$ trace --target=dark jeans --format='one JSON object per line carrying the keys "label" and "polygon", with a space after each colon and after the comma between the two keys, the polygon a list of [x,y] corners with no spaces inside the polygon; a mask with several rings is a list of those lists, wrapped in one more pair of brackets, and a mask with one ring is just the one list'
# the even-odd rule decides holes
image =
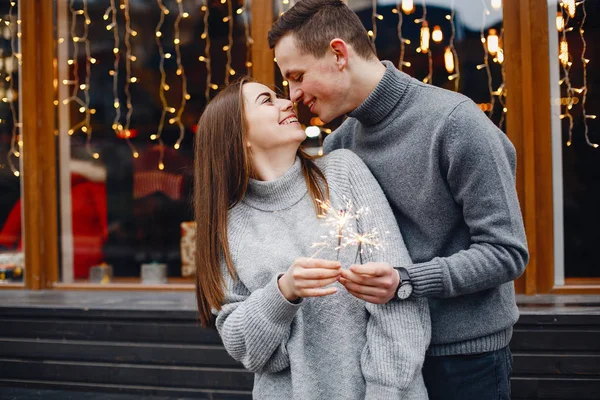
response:
{"label": "dark jeans", "polygon": [[430,400],[510,400],[510,377],[512,373],[512,355],[508,346],[500,350],[481,354],[448,356],[427,356],[424,364],[423,373]]}

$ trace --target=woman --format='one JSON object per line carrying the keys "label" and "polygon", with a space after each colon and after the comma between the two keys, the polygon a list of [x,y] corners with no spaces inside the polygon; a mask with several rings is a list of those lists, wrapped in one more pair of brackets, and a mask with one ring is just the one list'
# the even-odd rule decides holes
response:
{"label": "woman", "polygon": [[[298,149],[305,136],[289,100],[278,98],[266,86],[243,79],[224,89],[206,108],[199,122],[195,156],[197,244],[197,296],[201,322],[207,326],[215,313],[217,327],[228,353],[255,374],[253,398],[261,399],[428,399],[420,371],[430,336],[429,312],[425,300],[393,301],[383,306],[366,303],[349,294],[338,282],[342,265],[349,267],[360,256],[361,262],[378,261],[398,265],[410,264],[410,260],[391,210],[382,191],[369,171],[356,155],[344,149],[314,160]],[[385,232],[385,252],[362,244],[362,255],[356,245],[347,245],[358,234],[374,231]],[[338,230],[319,215],[323,204],[331,204],[331,218],[354,212],[360,218],[351,218],[344,229]],[[302,258],[318,252],[319,258]],[[368,206],[370,212],[358,212]],[[315,242],[324,246],[314,249]]]}

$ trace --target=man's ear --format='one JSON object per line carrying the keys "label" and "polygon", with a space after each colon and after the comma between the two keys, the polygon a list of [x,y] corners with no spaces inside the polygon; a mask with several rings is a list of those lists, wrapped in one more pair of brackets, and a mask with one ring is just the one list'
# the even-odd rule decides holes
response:
{"label": "man's ear", "polygon": [[330,48],[331,52],[335,55],[336,63],[339,70],[342,70],[348,66],[349,51],[348,44],[343,40],[339,38],[335,38],[330,41]]}

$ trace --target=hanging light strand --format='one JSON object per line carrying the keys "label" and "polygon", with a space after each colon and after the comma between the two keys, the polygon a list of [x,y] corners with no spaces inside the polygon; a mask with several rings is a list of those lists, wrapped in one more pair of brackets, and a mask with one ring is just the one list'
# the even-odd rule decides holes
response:
{"label": "hanging light strand", "polygon": [[164,167],[164,144],[162,140],[162,133],[164,126],[166,114],[172,110],[169,106],[164,92],[169,89],[169,87],[166,82],[166,72],[164,66],[167,54],[164,51],[161,37],[163,36],[161,29],[165,21],[165,17],[169,12],[168,8],[163,5],[162,0],[156,0],[160,10],[160,16],[159,21],[155,29],[155,39],[158,49],[160,57],[159,65],[160,77],[159,97],[160,97],[162,108],[159,124],[156,133],[151,135],[151,140],[158,140],[159,144],[159,159],[158,168],[163,171]]}
{"label": "hanging light strand", "polygon": [[404,38],[402,33],[403,19],[403,13],[401,10],[401,3],[398,3],[398,7],[395,12],[398,14],[398,18],[397,31],[400,44],[400,52],[398,66],[398,70],[402,71],[404,67],[410,67],[412,63],[405,61],[406,51],[406,45],[409,45],[411,43],[409,39]]}
{"label": "hanging light strand", "polygon": [[427,9],[426,2],[427,1],[423,0],[422,5],[423,10],[423,14],[421,24],[421,29],[422,35],[426,35],[427,47],[423,49],[427,53],[428,59],[428,72],[427,76],[423,80],[422,82],[432,84],[433,72],[433,60],[432,53],[431,49],[429,45],[430,37],[430,32],[428,23],[427,18]]}
{"label": "hanging light strand", "polygon": [[[68,134],[73,135],[79,129],[86,134],[86,143],[85,148],[88,154],[95,158],[99,158],[99,154],[92,151],[91,145],[92,135],[90,99],[91,64],[95,62],[91,55],[90,42],[88,37],[89,29],[91,22],[88,10],[88,4],[87,0],[83,1],[82,9],[76,10],[74,7],[74,0],[69,0],[69,10],[71,18],[70,23],[70,33],[73,44],[73,58],[68,60],[68,64],[73,66],[73,72],[72,79],[61,82],[67,86],[72,85],[74,88],[69,98],[63,100],[64,105],[74,102],[79,105],[79,112],[84,114],[84,119],[67,130]],[[79,45],[84,44],[85,54],[85,78],[84,83],[80,83],[79,76]],[[82,15],[84,19],[82,36],[78,36],[77,31],[77,16]],[[79,89],[83,95],[83,101],[79,95]]]}
{"label": "hanging light strand", "polygon": [[14,93],[14,72],[20,64],[20,55],[17,51],[17,45],[16,40],[20,32],[20,23],[14,24],[13,20],[15,17],[13,13],[16,5],[16,1],[10,1],[9,18],[5,23],[9,29],[10,35],[10,58],[11,68],[6,79],[9,81],[9,87],[6,96],[1,100],[9,103],[10,107],[13,124],[11,135],[11,139],[9,151],[7,155],[7,162],[13,174],[18,177],[20,176],[20,168],[14,165],[13,157],[20,158],[20,142],[21,144],[20,133],[21,124],[14,103],[15,98]]}
{"label": "hanging light strand", "polygon": [[85,99],[85,125],[80,128],[86,135],[85,147],[88,154],[97,159],[101,156],[97,153],[92,151],[92,124],[91,120],[92,112],[90,108],[90,83],[92,76],[92,63],[96,61],[92,57],[92,52],[90,48],[89,31],[89,26],[91,25],[92,21],[88,12],[88,0],[83,0],[83,12],[84,24],[83,22],[84,29],[83,33],[85,46],[85,86],[83,89],[83,95]]}
{"label": "hanging light strand", "polygon": [[180,24],[181,20],[187,18],[188,14],[184,12],[182,0],[177,0],[178,13],[174,25],[175,38],[174,40],[176,56],[177,66],[176,74],[181,77],[181,99],[179,108],[175,117],[169,121],[173,123],[174,121],[177,125],[180,131],[179,137],[174,146],[175,149],[179,149],[182,141],[183,141],[185,133],[185,127],[182,121],[182,115],[185,109],[186,103],[190,96],[187,91],[187,78],[185,73],[185,69],[182,63],[181,57],[180,40]]}
{"label": "hanging light strand", "polygon": [[[505,84],[506,80],[506,71],[505,64],[502,59],[500,63],[501,69],[502,82],[495,94],[498,96],[498,100],[502,108],[502,111],[498,126],[501,130],[504,130],[504,125],[506,117],[507,110],[506,105],[506,88]],[[501,41],[503,44],[504,34],[504,28],[502,28],[500,34]]]}
{"label": "hanging light strand", "polygon": [[587,114],[586,106],[588,89],[587,84],[587,65],[590,60],[586,58],[587,44],[584,34],[584,27],[587,17],[587,12],[585,2],[584,0],[581,3],[583,15],[579,31],[580,38],[582,43],[582,48],[581,57],[583,77],[583,86],[578,90],[582,95],[581,108],[582,106],[582,115],[584,130],[584,136],[587,144],[594,148],[598,148],[599,144],[591,142],[589,136],[589,132],[588,119],[592,120],[598,117],[594,115]]}
{"label": "hanging light strand", "polygon": [[209,21],[210,11],[208,5],[208,0],[204,0],[204,5],[200,8],[204,13],[204,29],[201,38],[205,40],[204,56],[200,56],[199,59],[200,61],[205,62],[206,68],[206,79],[205,96],[206,103],[207,105],[211,98],[210,93],[211,89],[216,89],[212,83],[212,72],[211,65],[210,48],[211,50],[210,38],[208,34]]}
{"label": "hanging light strand", "polygon": [[228,23],[228,43],[223,49],[226,53],[225,78],[225,85],[229,85],[230,77],[236,74],[235,70],[231,67],[232,59],[233,35],[233,26],[232,3],[233,0],[227,0],[227,8],[228,12],[227,17],[223,18],[223,22]]}
{"label": "hanging light strand", "polygon": [[377,13],[377,0],[372,0],[372,30],[368,31],[368,34],[370,38],[374,45],[376,39],[377,33],[377,21],[378,19],[382,20],[383,18],[384,17]]}
{"label": "hanging light strand", "polygon": [[477,68],[478,70],[485,69],[487,76],[488,91],[490,96],[490,107],[488,113],[488,117],[491,119],[493,115],[495,103],[495,97],[493,93],[492,79],[492,75],[490,66],[488,58],[489,54],[486,37],[484,32],[487,20],[487,15],[490,15],[490,12],[485,3],[484,0],[481,1],[483,7],[482,20],[480,34],[480,38],[484,52],[483,64],[478,65]]}
{"label": "hanging light strand", "polygon": [[448,64],[447,67],[447,72],[451,74],[447,77],[454,82],[454,89],[457,93],[460,88],[460,66],[458,54],[454,43],[456,36],[455,11],[455,0],[451,0],[451,9],[450,14],[445,17],[450,21],[451,27],[451,35],[449,41],[448,51],[452,61],[451,65],[452,69]]}
{"label": "hanging light strand", "polygon": [[[570,71],[572,63],[570,60],[571,56],[568,50],[568,43],[566,37],[566,32],[573,29],[567,28],[570,21],[570,16],[561,5],[561,11],[564,22],[564,27],[561,31],[561,38],[559,46],[559,60],[562,67],[563,75],[559,82],[559,85],[565,84],[566,102],[564,112],[561,113],[560,118],[561,120],[566,118],[569,122],[567,146],[571,146],[573,133],[574,121],[573,115],[571,114],[571,110],[574,104],[574,90],[571,83],[570,76]],[[561,102],[561,108],[562,106],[562,100]]]}
{"label": "hanging light strand", "polygon": [[80,128],[86,135],[86,150],[88,154],[92,155],[95,159],[99,159],[99,154],[92,151],[91,145],[92,135],[91,115],[92,111],[90,108],[90,93],[91,71],[92,60],[89,36],[89,25],[92,23],[88,11],[88,0],[83,0],[83,4],[84,30],[83,39],[85,51],[85,74],[86,72],[85,82],[83,88],[80,86],[84,95],[85,109],[85,124]]}
{"label": "hanging light strand", "polygon": [[251,36],[249,19],[247,9],[248,11],[248,0],[244,0],[241,13],[243,22],[245,35],[246,53],[246,58],[245,65],[247,70],[246,74],[251,77],[252,75],[252,52],[253,40]]}
{"label": "hanging light strand", "polygon": [[115,0],[110,0],[110,5],[105,14],[105,20],[107,15],[111,17],[111,23],[105,27],[106,29],[113,32],[113,43],[114,41],[113,50],[114,57],[113,64],[113,69],[109,72],[112,76],[113,80],[112,90],[113,88],[113,106],[115,110],[115,115],[112,126],[113,131],[117,134],[123,129],[122,125],[120,124],[121,112],[118,89],[120,55],[120,41],[118,25],[118,15]]}
{"label": "hanging light strand", "polygon": [[124,0],[122,5],[125,22],[125,33],[124,38],[125,52],[125,61],[126,77],[124,85],[124,91],[126,98],[126,106],[127,110],[125,118],[125,124],[121,136],[125,139],[127,144],[131,151],[134,158],[138,158],[139,154],[130,139],[130,132],[131,120],[133,112],[133,108],[130,85],[137,82],[137,78],[132,75],[132,68],[131,64],[137,59],[132,53],[131,36],[136,36],[137,32],[131,28],[130,4],[130,0]]}

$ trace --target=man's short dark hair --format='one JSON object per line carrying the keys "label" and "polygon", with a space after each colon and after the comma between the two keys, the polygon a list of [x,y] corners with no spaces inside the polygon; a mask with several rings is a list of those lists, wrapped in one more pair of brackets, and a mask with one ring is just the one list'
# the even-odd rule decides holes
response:
{"label": "man's short dark hair", "polygon": [[369,38],[366,30],[357,15],[351,10],[346,5],[342,0],[301,0],[281,16],[273,25],[268,34],[269,45],[271,49],[287,34],[292,34],[301,52],[310,54],[319,59],[324,56],[332,39],[339,38],[351,45],[358,55],[367,60],[376,58],[376,51],[373,44]]}

